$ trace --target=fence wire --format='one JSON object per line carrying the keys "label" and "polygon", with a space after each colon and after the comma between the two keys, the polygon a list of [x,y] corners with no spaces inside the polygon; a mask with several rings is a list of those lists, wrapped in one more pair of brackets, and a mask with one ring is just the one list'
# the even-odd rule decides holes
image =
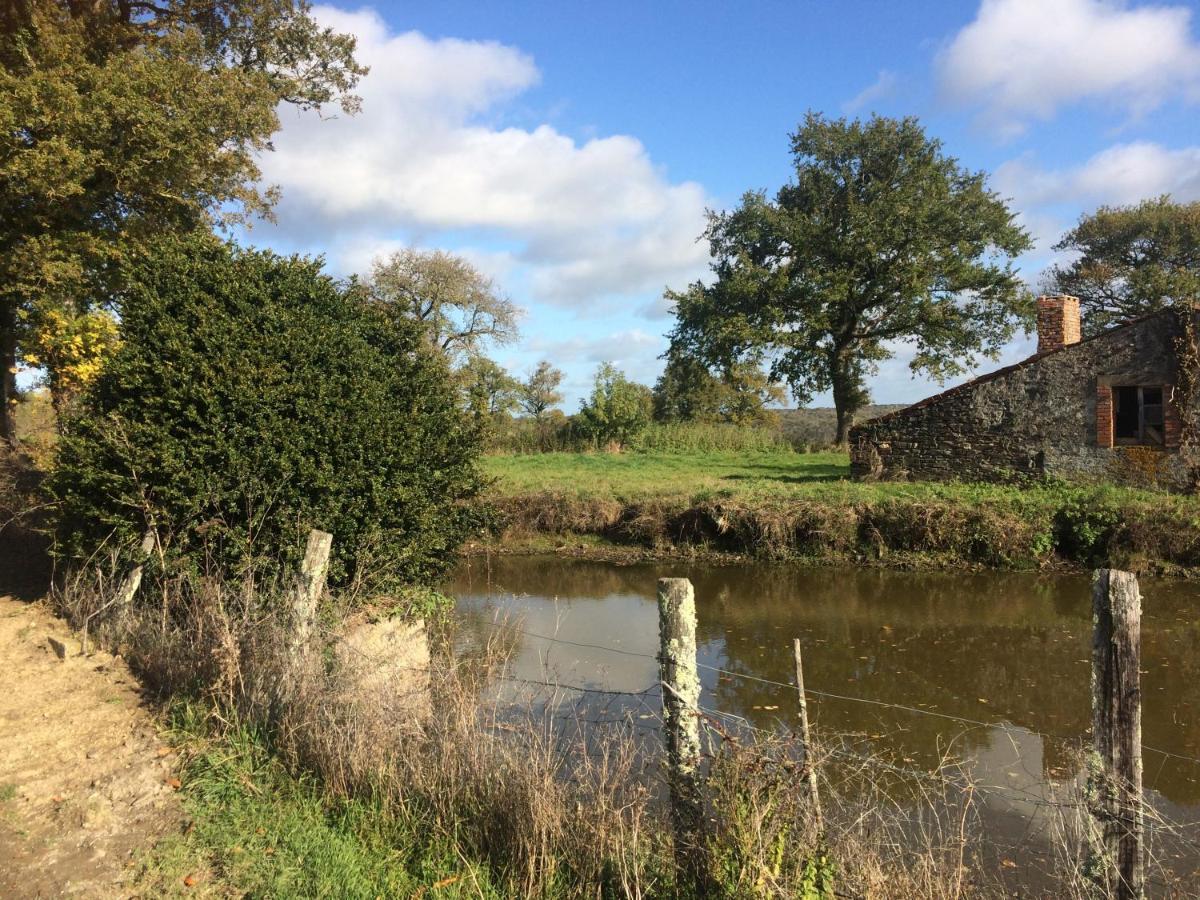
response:
{"label": "fence wire", "polygon": [[[1043,738],[1072,743],[1080,741],[1081,736],[1072,736],[1037,730],[1004,721],[987,721],[870,698],[859,697],[812,688],[805,686],[805,696],[857,703],[896,710],[912,714],[952,721],[965,725],[1008,731],[1014,730]],[[530,631],[502,623],[487,622],[488,627],[505,628],[524,636],[556,644],[600,651],[661,662],[661,658],[656,654],[649,654],[601,644],[575,641]],[[697,667],[729,677],[795,691],[795,682],[783,682],[704,663],[697,661]],[[1142,749],[1165,757],[1200,765],[1200,758],[1156,747],[1143,743]],[[646,693],[642,692],[616,692],[617,693]],[[595,689],[577,688],[599,692]]]}
{"label": "fence wire", "polygon": [[[1060,784],[1040,778],[1026,766],[1016,742],[1011,742],[1018,759],[996,771],[1022,771],[1035,781],[1031,785],[983,783],[966,772],[966,761],[928,770],[899,764],[876,753],[858,753],[848,735],[837,741],[817,744],[814,755],[826,784],[837,788],[838,766],[847,767],[846,784],[854,782],[856,770],[868,770],[912,784],[927,784],[932,796],[970,798],[979,797],[1001,805],[1024,820],[1023,830],[1013,842],[989,835],[988,844],[998,854],[1020,855],[1033,852],[1035,838],[1058,826],[1069,817],[1081,817],[1090,810],[1085,800],[1066,797],[1079,782],[1079,776]],[[622,728],[647,738],[662,732],[660,699],[664,688],[658,678],[633,691],[551,678],[531,678],[511,672],[511,660],[486,677],[530,692],[530,698],[545,693],[556,707],[559,693],[575,694],[580,698],[574,710],[548,712],[549,720],[574,729],[579,736],[586,736],[586,729]],[[951,722],[971,729],[986,728],[1010,734],[1016,732],[1078,745],[1083,738],[1036,730],[1005,721],[988,721],[909,705],[806,687],[806,697],[861,704]],[[706,725],[712,743],[738,742],[750,734],[771,742],[796,741],[795,731],[780,719],[776,728],[764,728],[743,715],[701,704],[694,711]],[[1200,821],[1172,821],[1144,797],[1140,801],[1147,842],[1186,848],[1200,857]],[[555,645],[591,650],[660,663],[659,655],[588,641],[578,641],[530,630],[506,622],[484,621],[487,627]],[[700,668],[723,676],[795,692],[795,682],[775,680],[706,663],[697,663]],[[1200,764],[1199,757],[1142,744],[1144,750],[1187,763]],[[602,757],[605,751],[586,740],[579,747],[568,735],[563,749]],[[1170,889],[1159,873],[1167,873],[1160,862],[1148,858],[1147,882]],[[602,701],[596,710],[583,703],[590,697]],[[712,763],[717,749],[710,749],[705,756]],[[407,667],[430,673],[429,667]],[[1048,854],[1052,851],[1039,847],[1037,852]],[[1054,863],[1046,854],[1045,865]]]}

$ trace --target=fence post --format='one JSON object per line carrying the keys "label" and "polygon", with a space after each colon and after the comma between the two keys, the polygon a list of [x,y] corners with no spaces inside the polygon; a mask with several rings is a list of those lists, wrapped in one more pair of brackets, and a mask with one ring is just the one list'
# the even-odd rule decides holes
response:
{"label": "fence post", "polygon": [[124,577],[112,599],[85,617],[81,630],[81,655],[89,654],[89,630],[92,619],[107,611],[111,607],[116,606],[116,613],[120,621],[124,621],[131,607],[142,580],[144,562],[154,548],[155,542],[155,533],[152,528],[145,532],[141,544],[141,552],[136,563]]}
{"label": "fence post", "polygon": [[324,589],[333,537],[330,533],[313,529],[308,537],[305,555],[292,592],[290,613],[291,617],[288,639],[289,660],[294,670],[307,651],[315,623],[318,602]]}
{"label": "fence post", "polygon": [[1093,623],[1092,690],[1094,756],[1092,760],[1089,797],[1097,828],[1091,844],[1090,871],[1110,897],[1126,900],[1143,897],[1144,881],[1142,850],[1143,828],[1141,734],[1140,655],[1141,599],[1137,579],[1132,573],[1110,569],[1096,570],[1093,585]]}
{"label": "fence post", "polygon": [[681,880],[698,896],[708,881],[705,854],[705,823],[700,766],[700,728],[699,717],[700,683],[697,667],[695,599],[692,583],[686,578],[659,578],[657,585],[660,638],[660,674],[663,692],[664,725],[676,862]]}
{"label": "fence post", "polygon": [[816,771],[812,756],[812,745],[803,675],[801,642],[798,638],[794,640],[794,652],[795,672],[798,697],[800,741],[801,741],[802,763],[807,772],[810,797],[818,828],[823,827],[823,818],[819,795]]}
{"label": "fence post", "polygon": [[148,558],[154,547],[155,541],[155,534],[153,529],[148,529],[144,534],[140,547],[140,554],[136,563],[124,577],[119,587],[115,600],[119,614],[124,615],[129,608],[139,588],[143,575],[143,569],[144,561]]}

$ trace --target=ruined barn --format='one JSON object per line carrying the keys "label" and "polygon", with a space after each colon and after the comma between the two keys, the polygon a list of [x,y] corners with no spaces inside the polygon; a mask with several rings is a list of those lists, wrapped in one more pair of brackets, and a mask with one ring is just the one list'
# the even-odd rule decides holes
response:
{"label": "ruined barn", "polygon": [[1040,297],[1037,302],[1038,350],[1028,359],[977,378],[905,408],[858,425],[850,433],[852,473],[859,479],[969,480],[1008,481],[1048,477],[1151,481],[1179,489],[1191,484],[1192,423],[1197,411],[1195,332],[1200,321],[1198,310],[1164,310],[1082,339],[1079,301],[1071,296]]}

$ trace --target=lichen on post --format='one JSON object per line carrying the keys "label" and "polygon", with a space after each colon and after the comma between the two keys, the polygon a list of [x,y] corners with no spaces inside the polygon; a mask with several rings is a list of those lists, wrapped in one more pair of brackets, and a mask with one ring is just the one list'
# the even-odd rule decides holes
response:
{"label": "lichen on post", "polygon": [[1141,749],[1140,634],[1141,599],[1137,579],[1132,573],[1110,569],[1096,570],[1093,588],[1093,644],[1092,689],[1094,750],[1090,760],[1088,795],[1096,828],[1091,838],[1089,872],[1108,896],[1122,900],[1142,898],[1144,889],[1143,840],[1143,767]]}
{"label": "lichen on post", "polygon": [[699,710],[700,686],[697,665],[695,600],[693,585],[686,578],[660,578],[657,591],[660,633],[660,670],[663,698],[665,739],[668,756],[668,780],[670,789],[676,860],[680,878],[695,891],[708,882],[705,858],[705,821],[703,807]]}

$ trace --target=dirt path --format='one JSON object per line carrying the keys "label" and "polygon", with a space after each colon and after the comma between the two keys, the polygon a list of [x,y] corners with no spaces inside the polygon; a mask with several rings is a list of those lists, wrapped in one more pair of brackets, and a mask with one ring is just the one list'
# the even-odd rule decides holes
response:
{"label": "dirt path", "polygon": [[[99,898],[129,896],[130,863],[136,853],[179,824],[181,814],[169,780],[174,758],[156,732],[155,723],[142,702],[136,681],[121,660],[99,650],[81,657],[79,639],[40,605],[0,596],[0,898],[86,897]],[[53,641],[65,652],[62,659]]]}

